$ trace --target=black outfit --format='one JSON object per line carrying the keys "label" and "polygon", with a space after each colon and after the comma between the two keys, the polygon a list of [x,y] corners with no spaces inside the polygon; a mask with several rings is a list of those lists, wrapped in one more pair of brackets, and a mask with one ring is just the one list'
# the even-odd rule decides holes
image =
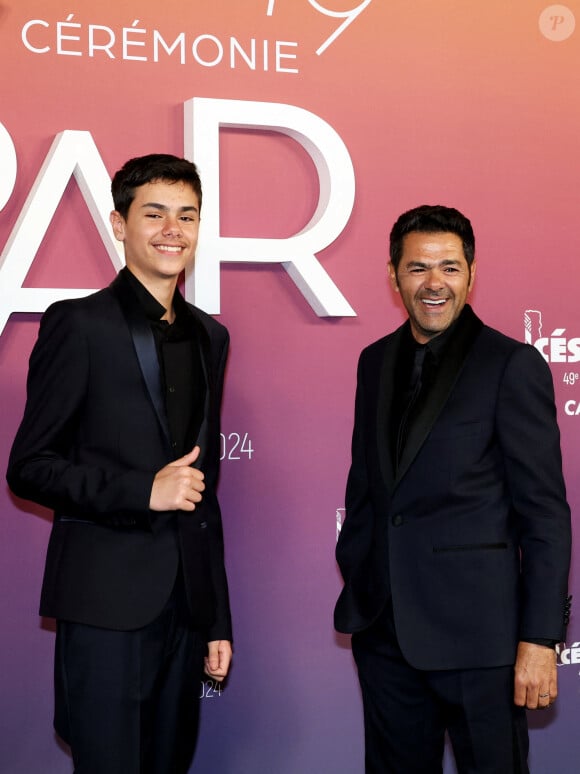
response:
{"label": "black outfit", "polygon": [[[408,324],[363,350],[359,362],[351,465],[346,492],[346,517],[337,546],[337,558],[345,583],[335,611],[335,627],[351,634],[363,693],[368,772],[440,772],[442,733],[448,727],[460,772],[526,772],[527,737],[523,715],[513,704],[513,669],[518,641],[549,642],[563,639],[568,615],[567,580],[570,557],[570,514],[565,495],[551,374],[539,352],[483,325],[467,305],[455,324],[424,347],[424,363],[413,387],[414,342]],[[484,752],[488,747],[498,751],[495,759]]]}
{"label": "black outfit", "polygon": [[[228,342],[227,329],[174,293],[175,323],[169,326],[158,320],[165,311],[125,268],[108,288],[86,298],[54,304],[45,313],[31,358],[25,414],[11,452],[7,481],[16,494],[54,509],[55,517],[48,549],[40,613],[58,619],[56,666],[56,729],[71,743],[77,774],[186,773],[193,750],[197,719],[197,699],[205,642],[232,638],[220,516],[216,493],[220,449],[219,412]],[[197,464],[204,471],[206,490],[194,512],[152,512],[148,506],[155,473],[197,444],[203,450]]]}

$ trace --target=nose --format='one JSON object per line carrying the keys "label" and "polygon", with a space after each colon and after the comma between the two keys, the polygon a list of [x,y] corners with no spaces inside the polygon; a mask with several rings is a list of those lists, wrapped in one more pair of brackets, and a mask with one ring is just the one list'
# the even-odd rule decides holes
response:
{"label": "nose", "polygon": [[163,230],[163,236],[173,236],[181,234],[181,224],[178,218],[174,216],[168,214],[165,220]]}
{"label": "nose", "polygon": [[428,273],[425,280],[425,288],[432,290],[439,290],[444,287],[444,279],[443,275],[441,271],[433,267]]}

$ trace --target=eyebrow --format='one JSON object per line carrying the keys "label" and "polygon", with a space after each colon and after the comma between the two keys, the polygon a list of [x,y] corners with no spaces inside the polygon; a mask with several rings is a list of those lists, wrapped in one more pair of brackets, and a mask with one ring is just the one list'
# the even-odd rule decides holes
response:
{"label": "eyebrow", "polygon": [[[142,209],[145,208],[152,208],[164,212],[169,211],[170,208],[167,206],[159,203],[153,202],[147,202],[142,205]],[[198,208],[192,205],[189,205],[178,208],[178,212],[198,212]]]}
{"label": "eyebrow", "polygon": [[429,261],[413,260],[406,264],[406,268],[412,267],[416,267],[427,268],[435,266],[441,266],[458,265],[462,262],[458,259],[448,259],[443,259],[439,261]]}

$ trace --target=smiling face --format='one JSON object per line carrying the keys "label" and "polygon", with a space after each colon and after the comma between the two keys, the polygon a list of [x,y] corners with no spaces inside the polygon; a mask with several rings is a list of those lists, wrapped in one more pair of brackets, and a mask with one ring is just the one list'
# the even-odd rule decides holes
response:
{"label": "smiling face", "polygon": [[433,233],[411,232],[404,237],[402,256],[396,272],[392,263],[388,264],[389,279],[394,290],[400,294],[409,316],[413,337],[420,343],[425,343],[446,330],[460,315],[473,284],[476,266],[475,261],[469,266],[465,258],[462,241],[458,235],[450,232]]}
{"label": "smiling face", "polygon": [[124,243],[125,256],[127,267],[151,292],[161,284],[176,284],[178,277],[185,267],[193,261],[197,244],[199,224],[199,203],[197,195],[188,184],[181,182],[170,182],[161,180],[145,184],[137,188],[125,219],[118,211],[111,212],[111,222],[116,239]]}

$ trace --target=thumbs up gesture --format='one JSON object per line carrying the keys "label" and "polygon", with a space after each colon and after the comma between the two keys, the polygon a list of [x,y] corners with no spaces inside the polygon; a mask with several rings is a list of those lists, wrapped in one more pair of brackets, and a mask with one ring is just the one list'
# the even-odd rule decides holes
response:
{"label": "thumbs up gesture", "polygon": [[204,475],[201,471],[191,467],[198,458],[200,453],[200,446],[195,446],[192,451],[162,468],[156,475],[153,483],[149,506],[152,511],[159,511],[178,510],[193,511],[202,498],[202,493],[205,488]]}

